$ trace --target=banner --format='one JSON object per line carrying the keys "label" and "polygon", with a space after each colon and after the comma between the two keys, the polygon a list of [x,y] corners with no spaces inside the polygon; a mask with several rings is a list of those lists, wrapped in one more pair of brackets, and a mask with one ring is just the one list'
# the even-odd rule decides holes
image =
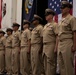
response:
{"label": "banner", "polygon": [[22,17],[22,23],[24,19],[31,21],[33,16],[36,11],[36,0],[23,0],[23,4]]}

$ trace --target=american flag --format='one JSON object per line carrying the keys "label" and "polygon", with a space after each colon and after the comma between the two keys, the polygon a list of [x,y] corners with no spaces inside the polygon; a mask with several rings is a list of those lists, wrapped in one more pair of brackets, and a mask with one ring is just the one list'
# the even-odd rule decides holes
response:
{"label": "american flag", "polygon": [[[48,8],[49,8],[55,11],[56,13],[56,14],[55,18],[54,18],[56,22],[60,21],[61,17],[60,5],[61,1],[64,1],[62,0],[48,0]],[[74,4],[74,1],[76,3],[76,0],[66,0],[70,2],[70,4]],[[70,14],[73,14],[73,8],[70,12]],[[75,6],[74,5],[74,7],[75,7]],[[75,9],[74,8],[74,10],[75,10]],[[76,5],[76,4],[75,4],[75,5]]]}

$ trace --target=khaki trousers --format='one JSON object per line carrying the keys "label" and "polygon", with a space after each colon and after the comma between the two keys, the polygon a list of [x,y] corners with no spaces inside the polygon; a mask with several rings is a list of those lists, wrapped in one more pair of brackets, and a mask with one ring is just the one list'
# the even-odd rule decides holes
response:
{"label": "khaki trousers", "polygon": [[20,66],[20,62],[19,58],[20,60],[19,51],[19,47],[14,47],[12,50],[12,75],[19,75],[19,71],[20,69],[19,70]]}
{"label": "khaki trousers", "polygon": [[12,52],[12,48],[6,48],[5,51],[5,67],[8,75],[9,74],[10,75],[12,72],[12,63],[11,65],[12,61],[11,63]]}
{"label": "khaki trousers", "polygon": [[0,50],[0,74],[4,74],[3,73],[5,69],[5,61],[4,50]]}
{"label": "khaki trousers", "polygon": [[68,40],[64,40],[61,42],[59,42],[58,49],[58,58],[59,62],[60,74],[63,75],[74,75],[73,72],[74,74],[73,70],[74,71],[73,58],[73,54],[71,50],[73,45],[73,41],[70,39],[66,39]]}
{"label": "khaki trousers", "polygon": [[44,73],[43,64],[42,57],[42,53],[39,53],[40,49],[41,49],[41,45],[39,44],[33,44],[31,47],[31,62],[33,75],[42,75],[40,74]]}
{"label": "khaki trousers", "polygon": [[45,75],[56,75],[56,65],[57,59],[56,61],[57,57],[57,55],[58,54],[54,53],[55,45],[55,43],[47,43],[43,45],[43,53],[44,63]]}
{"label": "khaki trousers", "polygon": [[30,59],[30,54],[27,53],[28,49],[28,47],[22,47],[20,53],[20,69],[21,75],[30,75],[31,64]]}

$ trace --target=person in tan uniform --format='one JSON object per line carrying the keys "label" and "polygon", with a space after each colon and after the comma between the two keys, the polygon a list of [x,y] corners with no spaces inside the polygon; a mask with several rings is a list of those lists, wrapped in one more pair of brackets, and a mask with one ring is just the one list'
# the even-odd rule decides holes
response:
{"label": "person in tan uniform", "polygon": [[31,33],[31,62],[33,75],[41,75],[42,72],[40,71],[43,71],[43,66],[42,62],[43,64],[42,59],[42,35],[43,27],[40,23],[40,21],[43,19],[37,15],[34,15],[32,22],[32,23],[34,26],[34,28]]}
{"label": "person in tan uniform", "polygon": [[31,67],[30,62],[29,58],[30,60],[30,56],[31,42],[31,33],[29,29],[30,23],[29,21],[25,20],[23,24],[23,28],[24,30],[21,35],[21,45],[20,58],[20,69],[21,75],[30,75],[30,65]]}
{"label": "person in tan uniform", "polygon": [[20,61],[19,63],[20,59],[19,61],[20,57],[19,58],[20,50],[20,31],[18,30],[20,25],[17,23],[13,23],[13,27],[12,25],[13,29],[14,32],[13,33],[12,46],[12,74],[14,75],[18,75],[19,74],[20,66]]}
{"label": "person in tan uniform", "polygon": [[67,1],[62,1],[61,4],[62,20],[59,22],[58,29],[59,31],[58,36],[59,40],[58,47],[58,57],[60,70],[60,74],[63,75],[74,75],[74,70],[73,59],[73,55],[76,50],[76,18],[70,15],[69,11],[70,11],[71,8],[72,10],[72,4],[71,4]]}
{"label": "person in tan uniform", "polygon": [[5,32],[1,30],[0,31],[0,75],[3,75],[5,70],[5,46],[6,38],[4,36]]}
{"label": "person in tan uniform", "polygon": [[45,10],[45,16],[47,23],[44,27],[43,30],[43,53],[44,63],[45,75],[55,75],[56,73],[56,61],[57,57],[56,54],[57,56],[56,51],[56,44],[57,30],[57,24],[58,23],[54,22],[53,18],[55,14],[56,13],[52,10],[48,8],[48,9]]}
{"label": "person in tan uniform", "polygon": [[7,28],[6,32],[7,32],[6,42],[5,47],[5,64],[6,68],[5,66],[7,74],[7,75],[11,75],[12,73],[11,74],[12,66],[11,61],[12,49],[12,34],[13,30],[11,28]]}

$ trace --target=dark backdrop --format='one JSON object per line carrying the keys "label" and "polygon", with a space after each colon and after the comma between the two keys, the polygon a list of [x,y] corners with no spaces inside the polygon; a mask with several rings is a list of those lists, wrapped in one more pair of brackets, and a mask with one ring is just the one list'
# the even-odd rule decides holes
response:
{"label": "dark backdrop", "polygon": [[48,8],[48,0],[37,0],[37,12],[36,13],[43,18],[43,24],[45,24],[46,23],[45,18],[45,9]]}

